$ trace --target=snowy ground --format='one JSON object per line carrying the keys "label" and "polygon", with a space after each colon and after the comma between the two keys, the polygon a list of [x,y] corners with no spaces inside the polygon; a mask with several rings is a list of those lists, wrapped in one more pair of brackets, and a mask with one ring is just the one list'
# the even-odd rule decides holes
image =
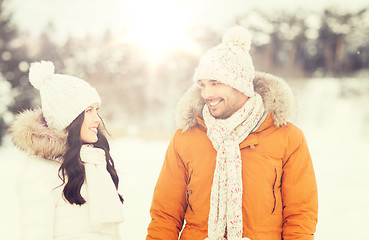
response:
{"label": "snowy ground", "polygon": [[[319,192],[319,221],[316,235],[316,239],[369,239],[369,233],[367,229],[369,225],[369,130],[368,126],[369,116],[369,85],[355,85],[358,81],[347,81],[344,88],[346,97],[342,97],[342,83],[331,78],[323,80],[312,80],[307,83],[292,83],[298,102],[298,117],[295,122],[304,132],[308,141],[317,177]],[[121,227],[123,239],[132,240],[145,239],[147,225],[150,220],[149,211],[153,189],[162,164],[168,141],[146,141],[133,137],[127,137],[111,141],[112,155],[116,162],[121,179],[121,189],[126,200],[125,205],[125,222]],[[22,164],[22,155],[9,144],[0,148],[0,239],[19,240],[19,230],[18,226],[19,214],[14,186],[20,168]]]}

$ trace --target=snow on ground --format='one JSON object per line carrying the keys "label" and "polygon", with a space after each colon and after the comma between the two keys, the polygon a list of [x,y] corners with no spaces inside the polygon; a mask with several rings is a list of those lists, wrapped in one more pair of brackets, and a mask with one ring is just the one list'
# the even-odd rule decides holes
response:
{"label": "snow on ground", "polygon": [[[292,83],[298,103],[298,118],[293,122],[303,130],[308,142],[314,164],[318,184],[319,198],[319,220],[317,228],[316,239],[369,239],[369,234],[366,229],[369,225],[369,153],[369,134],[368,130],[369,104],[368,88],[367,93],[342,97],[342,83],[334,79],[318,79],[303,83]],[[121,232],[124,240],[134,240],[145,239],[147,226],[150,220],[149,211],[153,191],[169,141],[147,141],[134,137],[126,137],[119,139],[111,140],[112,155],[116,162],[116,166],[121,180],[120,189],[124,196],[125,221],[121,226]],[[19,240],[19,211],[16,201],[15,185],[24,155],[8,144],[0,148],[0,233],[1,239]]]}
{"label": "snow on ground", "polygon": [[113,141],[111,145],[113,159],[117,161],[116,167],[119,173],[121,180],[121,191],[125,200],[124,206],[125,212],[125,222],[122,226],[121,231],[122,239],[133,240],[145,239],[147,227],[151,219],[149,213],[153,192],[164,158],[167,146],[169,142],[162,142],[146,141],[135,138],[124,138]]}
{"label": "snow on ground", "polygon": [[[317,178],[319,197],[319,219],[317,229],[317,239],[369,239],[369,233],[366,229],[369,225],[369,151],[369,133],[368,129],[369,113],[369,91],[368,80],[361,85],[357,85],[357,80],[351,79],[341,82],[334,79],[318,79],[310,81],[305,87],[299,88],[296,92],[299,108],[299,116],[297,123],[305,133],[313,160]],[[356,93],[342,98],[343,93],[349,91]],[[367,90],[363,93],[363,89]]]}

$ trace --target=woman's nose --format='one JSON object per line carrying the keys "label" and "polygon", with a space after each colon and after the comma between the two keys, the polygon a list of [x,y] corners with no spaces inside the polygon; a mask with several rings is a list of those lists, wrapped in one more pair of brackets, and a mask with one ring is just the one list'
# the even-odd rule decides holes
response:
{"label": "woman's nose", "polygon": [[101,122],[101,118],[100,117],[96,112],[95,119],[94,118],[95,122],[100,123]]}

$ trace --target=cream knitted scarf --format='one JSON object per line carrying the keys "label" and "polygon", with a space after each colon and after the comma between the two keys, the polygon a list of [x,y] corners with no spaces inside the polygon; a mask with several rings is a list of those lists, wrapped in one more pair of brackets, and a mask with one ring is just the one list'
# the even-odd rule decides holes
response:
{"label": "cream knitted scarf", "polygon": [[232,240],[249,239],[247,238],[242,238],[243,231],[242,214],[242,163],[239,145],[249,134],[255,127],[264,114],[264,108],[261,96],[254,92],[254,96],[250,97],[240,109],[227,119],[216,119],[211,115],[206,104],[203,109],[203,116],[205,124],[207,128],[207,134],[217,152],[216,164],[211,192],[210,207],[208,222],[208,236],[207,240],[221,240],[225,239]]}
{"label": "cream knitted scarf", "polygon": [[115,224],[120,224],[123,220],[123,209],[114,183],[109,173],[106,168],[105,151],[99,148],[95,148],[89,145],[82,145],[80,153],[81,160],[84,164],[86,176],[86,180],[88,195],[87,203],[89,208],[91,223],[108,229]]}

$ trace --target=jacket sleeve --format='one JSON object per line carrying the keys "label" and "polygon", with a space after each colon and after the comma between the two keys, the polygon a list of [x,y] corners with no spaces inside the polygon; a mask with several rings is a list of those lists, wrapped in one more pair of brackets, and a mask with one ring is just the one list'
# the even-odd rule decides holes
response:
{"label": "jacket sleeve", "polygon": [[187,170],[176,149],[176,135],[175,135],[169,144],[161,171],[155,187],[150,211],[151,221],[148,227],[148,234],[146,238],[148,240],[177,240],[183,225],[185,212],[187,207],[186,200]]}
{"label": "jacket sleeve", "polygon": [[20,206],[21,228],[21,240],[53,240],[54,215],[55,209],[54,199],[52,191],[56,185],[57,175],[57,165],[42,159],[32,158],[26,164],[22,172],[21,179],[18,184],[18,194]]}
{"label": "jacket sleeve", "polygon": [[318,197],[316,180],[312,162],[305,138],[301,130],[295,127],[290,133],[289,140],[289,144],[283,167],[282,186],[283,210],[283,240],[310,240],[314,239],[314,235],[316,228],[318,213]]}

